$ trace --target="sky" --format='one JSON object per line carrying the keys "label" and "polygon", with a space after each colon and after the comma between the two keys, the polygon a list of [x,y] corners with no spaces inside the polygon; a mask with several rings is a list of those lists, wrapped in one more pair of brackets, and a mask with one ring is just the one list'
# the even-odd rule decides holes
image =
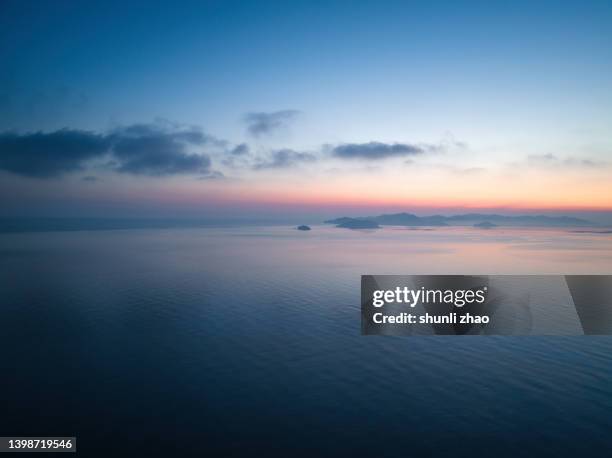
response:
{"label": "sky", "polygon": [[269,1],[153,2],[49,2],[4,0],[0,5],[0,216],[117,216],[280,217],[289,213],[310,218],[407,210],[420,214],[489,210],[508,212],[612,212],[612,5],[608,2],[509,2]]}

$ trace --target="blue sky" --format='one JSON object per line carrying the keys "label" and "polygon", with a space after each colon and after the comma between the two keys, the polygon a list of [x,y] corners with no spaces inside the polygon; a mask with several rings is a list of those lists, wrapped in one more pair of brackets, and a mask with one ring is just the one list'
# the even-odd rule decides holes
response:
{"label": "blue sky", "polygon": [[[205,134],[226,143],[225,151],[245,143],[254,157],[243,170],[224,168],[223,152],[208,152],[216,173],[258,185],[257,171],[274,160],[279,149],[318,156],[341,144],[396,143],[414,145],[460,145],[463,151],[422,160],[427,165],[475,169],[517,165],[548,157],[568,166],[579,163],[606,164],[610,160],[612,143],[612,5],[608,2],[252,2],[34,2],[4,2],[0,9],[0,132],[52,132],[65,128],[104,133],[132,125],[163,122],[198,127]],[[263,135],[252,135],[249,114],[270,115],[293,112]],[[277,170],[278,193],[291,178],[291,172]],[[37,181],[23,182],[9,176],[10,186],[40,187]],[[331,164],[312,166],[319,172],[344,168]],[[219,184],[202,185],[215,187],[216,197],[224,193]],[[275,190],[267,188],[265,193],[269,201]],[[381,166],[367,163],[369,170]]]}

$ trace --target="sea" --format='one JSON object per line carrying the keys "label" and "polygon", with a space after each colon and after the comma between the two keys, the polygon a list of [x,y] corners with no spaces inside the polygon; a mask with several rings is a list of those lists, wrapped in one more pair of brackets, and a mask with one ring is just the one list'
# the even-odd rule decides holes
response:
{"label": "sea", "polygon": [[369,274],[612,274],[612,234],[602,231],[553,228],[496,228],[488,230],[469,227],[414,228],[390,227],[374,230],[350,230],[315,224],[310,231],[298,231],[292,226],[203,226],[187,224],[123,224],[118,222],[69,225],[0,225],[0,436],[77,436],[77,456],[224,456],[519,457],[612,456],[612,336],[522,337],[478,336],[362,336],[360,325],[360,275]]}

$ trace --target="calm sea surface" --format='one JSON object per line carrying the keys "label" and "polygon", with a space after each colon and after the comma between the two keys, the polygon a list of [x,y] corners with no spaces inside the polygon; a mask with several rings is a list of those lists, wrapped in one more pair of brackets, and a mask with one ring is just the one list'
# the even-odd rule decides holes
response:
{"label": "calm sea surface", "polygon": [[443,228],[432,230],[388,229],[358,232],[315,225],[310,233],[284,227],[206,228],[169,228],[0,234],[0,435],[77,435],[80,456],[229,456],[290,456],[369,455],[374,457],[457,456],[612,456],[612,337],[453,337],[401,338],[360,336],[360,274],[507,273],[612,273],[612,234],[577,233],[564,230]]}

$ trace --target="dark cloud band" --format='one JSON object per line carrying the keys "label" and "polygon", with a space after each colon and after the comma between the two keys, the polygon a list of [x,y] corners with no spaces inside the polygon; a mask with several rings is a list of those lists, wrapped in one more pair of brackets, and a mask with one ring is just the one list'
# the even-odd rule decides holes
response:
{"label": "dark cloud band", "polygon": [[378,142],[371,142],[367,143],[358,143],[345,144],[337,146],[332,149],[332,155],[339,158],[346,159],[383,159],[391,157],[398,157],[418,155],[426,152],[425,148],[416,145],[399,143],[390,144]]}
{"label": "dark cloud band", "polygon": [[0,134],[0,169],[20,175],[41,178],[53,177],[66,173],[81,170],[85,162],[107,153],[110,145],[109,139],[105,136],[86,131],[64,129],[51,133],[44,133],[40,132],[21,135],[9,132]]}
{"label": "dark cloud band", "polygon": [[190,148],[204,145],[215,140],[196,128],[183,128],[153,124],[137,124],[116,129],[109,133],[103,134],[88,131],[65,129],[48,133],[41,132],[21,134],[7,132],[0,134],[0,169],[27,177],[45,178],[56,177],[67,173],[83,170],[90,161],[106,159],[109,167],[119,172],[140,175],[160,176],[187,173],[210,174],[211,160],[206,154],[188,152]]}

